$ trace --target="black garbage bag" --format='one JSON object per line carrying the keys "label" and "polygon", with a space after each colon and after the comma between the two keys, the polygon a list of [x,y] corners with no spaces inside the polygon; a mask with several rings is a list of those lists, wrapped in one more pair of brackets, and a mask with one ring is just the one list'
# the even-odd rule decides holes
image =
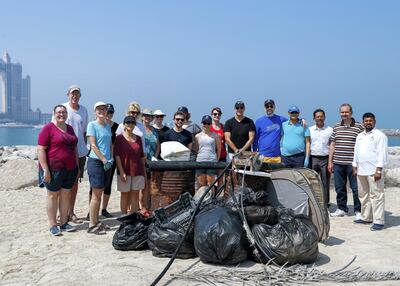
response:
{"label": "black garbage bag", "polygon": [[152,254],[157,257],[172,257],[187,229],[189,230],[178,253],[177,254],[177,258],[191,258],[196,256],[196,255],[193,243],[193,236],[194,230],[193,225],[189,226],[190,220],[194,212],[194,204],[191,196],[188,192],[180,195],[179,199],[167,206],[154,211],[155,215],[155,222],[149,227],[148,234],[148,243],[149,247],[152,251]]}
{"label": "black garbage bag", "polygon": [[257,243],[257,244],[261,249],[260,253],[262,257],[262,262],[256,256],[255,259],[258,262],[265,263],[269,260],[267,256],[274,259],[274,261],[278,264],[314,263],[318,255],[318,241],[319,239],[317,229],[309,218],[304,215],[297,215],[290,209],[277,208],[278,216],[278,223],[274,225],[262,224],[257,224],[252,227],[252,232]]}
{"label": "black garbage bag", "polygon": [[[256,192],[252,190],[252,189],[248,187],[244,187],[243,190],[243,206],[256,205],[261,206],[268,205],[268,194],[267,192],[262,190]],[[237,189],[239,190],[235,190],[234,195],[236,199],[236,200],[239,204],[239,206],[241,205],[242,189],[242,188]],[[231,196],[226,200],[226,205],[231,208],[235,206],[233,198]]]}
{"label": "black garbage bag", "polygon": [[140,250],[148,248],[147,241],[148,236],[147,236],[149,225],[152,223],[153,219],[144,217],[142,214],[136,212],[129,215],[117,219],[122,222],[118,229],[114,234],[112,244],[115,249],[124,251],[131,250]]}
{"label": "black garbage bag", "polygon": [[[150,225],[148,232],[148,243],[149,247],[152,251],[153,256],[160,257],[171,257],[175,251],[180,241],[184,235],[187,226],[178,224],[173,222],[164,223],[162,224],[157,221]],[[177,259],[178,258],[186,259],[195,257],[196,255],[193,243],[193,227],[190,227],[189,232],[182,245],[177,255]]]}
{"label": "black garbage bag", "polygon": [[227,208],[221,207],[217,207],[200,213],[196,216],[195,221],[194,241],[195,249],[197,254],[203,262],[222,264],[236,264],[247,259],[249,244],[240,218],[238,214]]}
{"label": "black garbage bag", "polygon": [[264,224],[273,225],[277,223],[278,223],[278,215],[275,207],[269,206],[263,206],[251,205],[253,206],[248,206],[244,207],[244,211],[245,215],[247,221],[250,226],[256,224]]}

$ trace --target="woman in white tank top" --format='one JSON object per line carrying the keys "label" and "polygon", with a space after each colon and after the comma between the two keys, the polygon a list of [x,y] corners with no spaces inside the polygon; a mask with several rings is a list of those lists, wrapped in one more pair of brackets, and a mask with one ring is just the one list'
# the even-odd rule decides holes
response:
{"label": "woman in white tank top", "polygon": [[[212,123],[212,119],[209,115],[205,115],[202,119],[202,131],[195,136],[195,138],[198,148],[197,158],[196,161],[199,162],[218,162],[220,154],[221,148],[221,143],[219,138],[217,134],[211,132],[210,127]],[[217,173],[215,169],[199,169],[201,170],[196,170],[196,172],[198,183],[198,187],[206,186],[211,185],[214,180]]]}

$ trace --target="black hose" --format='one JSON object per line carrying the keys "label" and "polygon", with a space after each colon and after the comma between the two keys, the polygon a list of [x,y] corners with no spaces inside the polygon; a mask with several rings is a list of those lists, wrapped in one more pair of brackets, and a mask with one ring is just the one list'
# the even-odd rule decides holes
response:
{"label": "black hose", "polygon": [[188,227],[187,228],[176,249],[169,261],[162,271],[150,285],[153,286],[157,285],[157,284],[162,278],[166,273],[174,261],[186,237],[189,231],[190,227],[193,223],[195,216],[196,216],[202,202],[206,196],[210,191],[216,183],[228,169],[231,165],[232,163],[231,161],[217,177],[214,182],[210,185],[200,198],[189,221]]}

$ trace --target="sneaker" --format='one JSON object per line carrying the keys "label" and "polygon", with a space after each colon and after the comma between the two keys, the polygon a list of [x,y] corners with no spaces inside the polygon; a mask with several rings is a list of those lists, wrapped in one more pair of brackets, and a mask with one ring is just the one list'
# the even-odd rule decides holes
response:
{"label": "sneaker", "polygon": [[78,230],[75,227],[67,223],[66,223],[60,226],[60,228],[61,232],[65,231],[68,232],[72,232]]}
{"label": "sneaker", "polygon": [[383,229],[384,227],[384,225],[382,224],[375,224],[375,223],[371,226],[370,230],[373,231],[379,231]]}
{"label": "sneaker", "polygon": [[336,217],[341,217],[345,216],[346,212],[340,209],[338,209],[334,212],[329,214],[331,215],[329,216]]}
{"label": "sneaker", "polygon": [[54,236],[58,236],[61,235],[61,232],[58,226],[52,226],[50,229],[50,233]]}
{"label": "sneaker", "polygon": [[101,213],[102,215],[103,216],[107,218],[111,218],[114,216],[110,214],[106,209],[102,209]]}
{"label": "sneaker", "polygon": [[355,214],[355,220],[363,220],[363,218],[361,214],[361,212],[356,211]]}

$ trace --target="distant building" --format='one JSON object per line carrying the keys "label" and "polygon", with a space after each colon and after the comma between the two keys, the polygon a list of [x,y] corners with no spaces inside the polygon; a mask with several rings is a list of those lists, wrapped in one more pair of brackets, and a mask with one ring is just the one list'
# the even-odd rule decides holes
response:
{"label": "distant building", "polygon": [[24,79],[22,76],[22,65],[19,63],[12,63],[10,55],[6,52],[5,52],[2,60],[0,57],[0,93],[2,105],[0,117],[3,121],[8,120],[31,124],[41,124],[49,122],[48,117],[52,114],[42,114],[39,108],[35,111],[32,111],[31,106],[31,79],[28,74]]}

